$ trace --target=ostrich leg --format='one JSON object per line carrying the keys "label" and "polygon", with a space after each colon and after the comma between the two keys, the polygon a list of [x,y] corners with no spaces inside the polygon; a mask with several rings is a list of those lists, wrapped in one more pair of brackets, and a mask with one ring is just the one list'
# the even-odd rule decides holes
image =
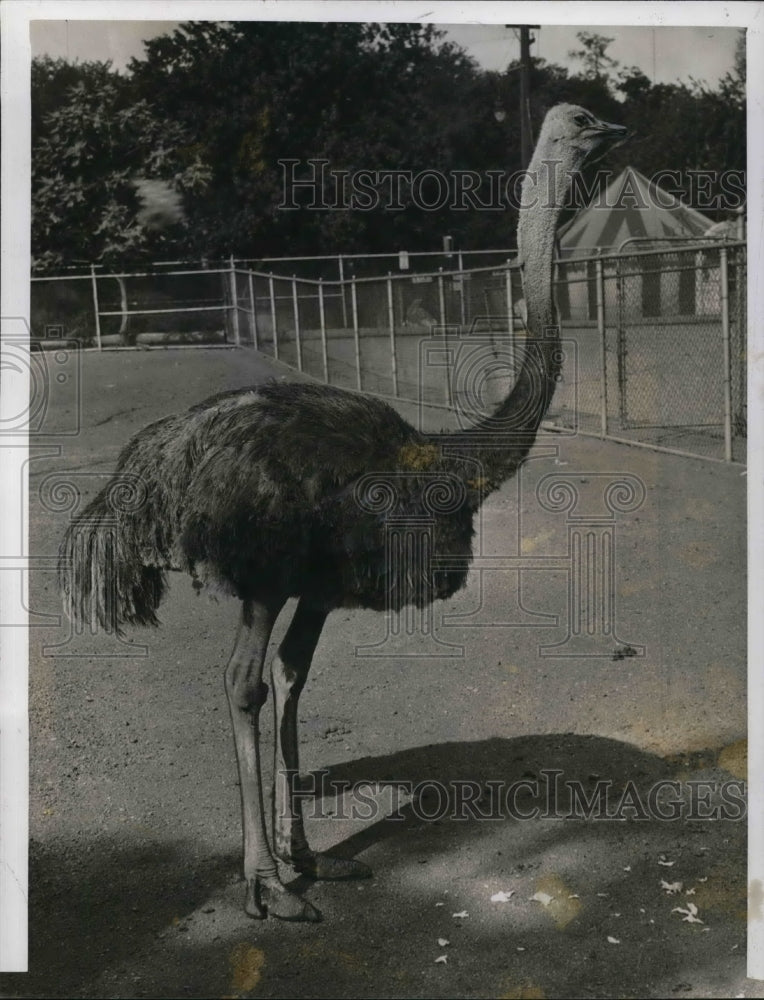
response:
{"label": "ostrich leg", "polygon": [[275,730],[274,792],[274,853],[281,859],[291,864],[300,873],[316,879],[341,879],[369,877],[372,873],[367,866],[355,860],[339,858],[310,850],[304,831],[301,797],[293,798],[294,782],[299,780],[298,721],[297,714],[299,697],[306,681],[312,658],[328,612],[302,599],[271,666],[274,698]]}
{"label": "ostrich leg", "polygon": [[271,605],[249,602],[244,603],[237,639],[225,673],[225,685],[231,717],[239,771],[244,844],[244,873],[247,885],[245,909],[250,916],[261,919],[268,914],[288,920],[318,921],[321,915],[312,906],[287,890],[279,880],[276,863],[269,849],[264,816],[259,741],[259,714],[267,696],[267,687],[262,680],[262,671],[269,638],[276,618],[283,604],[281,600]]}

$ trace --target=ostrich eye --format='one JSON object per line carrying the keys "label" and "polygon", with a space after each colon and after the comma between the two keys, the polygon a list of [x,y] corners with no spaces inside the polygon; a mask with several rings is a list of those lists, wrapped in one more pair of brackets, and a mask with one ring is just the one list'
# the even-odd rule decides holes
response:
{"label": "ostrich eye", "polygon": [[578,125],[582,127],[591,124],[591,119],[585,115],[579,114],[574,117],[574,122]]}

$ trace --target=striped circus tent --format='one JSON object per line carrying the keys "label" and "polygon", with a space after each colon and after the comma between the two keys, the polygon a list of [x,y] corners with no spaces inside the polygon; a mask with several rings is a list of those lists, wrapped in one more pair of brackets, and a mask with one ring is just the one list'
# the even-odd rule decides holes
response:
{"label": "striped circus tent", "polygon": [[671,315],[692,315],[716,308],[716,303],[709,300],[706,288],[714,275],[693,267],[694,255],[670,253],[703,237],[713,224],[711,219],[687,205],[631,167],[627,167],[583,209],[558,230],[559,259],[565,262],[560,268],[556,294],[561,315],[564,320],[595,320],[596,313],[595,257],[662,249],[666,255],[635,258],[633,263],[623,266],[626,276],[620,286],[613,280],[605,281],[606,306],[618,308],[617,295],[623,296],[621,304],[632,314],[647,318]]}
{"label": "striped circus tent", "polygon": [[685,238],[689,240],[704,235],[713,222],[700,212],[681,203],[679,199],[647,178],[630,165],[625,169],[600,193],[595,196],[592,203],[563,226],[558,233],[562,259],[591,255],[594,251],[617,252],[626,240],[640,241]]}

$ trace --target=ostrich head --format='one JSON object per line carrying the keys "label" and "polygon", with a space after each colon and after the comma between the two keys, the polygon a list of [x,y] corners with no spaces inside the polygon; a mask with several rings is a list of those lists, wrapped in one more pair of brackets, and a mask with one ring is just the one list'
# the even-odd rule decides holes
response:
{"label": "ostrich head", "polygon": [[627,137],[627,130],[624,126],[604,122],[582,107],[568,104],[561,104],[552,108],[546,116],[537,143],[536,154],[541,153],[545,159],[559,161],[571,173],[581,169],[585,163],[597,158],[616,142]]}
{"label": "ostrich head", "polygon": [[523,266],[523,282],[531,333],[538,335],[543,327],[554,322],[554,310],[552,296],[552,275],[555,238],[559,215],[566,202],[573,178],[586,163],[598,158],[616,142],[627,137],[627,128],[602,121],[581,106],[560,103],[548,112],[542,125],[534,153],[524,177],[521,191],[518,236],[519,259]]}

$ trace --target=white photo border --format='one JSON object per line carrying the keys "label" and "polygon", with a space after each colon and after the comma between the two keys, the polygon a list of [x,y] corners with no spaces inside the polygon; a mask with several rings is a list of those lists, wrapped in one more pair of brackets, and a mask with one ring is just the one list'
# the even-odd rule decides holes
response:
{"label": "white photo border", "polygon": [[[29,316],[30,208],[30,20],[200,20],[425,21],[438,24],[513,23],[567,25],[747,27],[749,331],[748,422],[748,795],[748,899],[761,899],[764,885],[764,693],[759,659],[764,649],[764,616],[759,608],[764,590],[764,532],[756,517],[764,511],[764,281],[764,225],[764,4],[703,2],[474,2],[470,3],[354,2],[347,0],[216,0],[166,0],[161,5],[149,0],[112,0],[95,4],[87,0],[17,0],[0,5],[2,37],[2,270],[0,288],[0,322],[3,337],[13,336],[15,349]],[[0,972],[27,970],[28,716],[28,633],[25,627],[0,627]],[[0,450],[0,560],[28,555],[27,539],[21,537],[28,451],[27,437],[22,431],[15,437],[4,436]],[[25,410],[29,389],[29,369],[6,365],[4,345],[1,361],[0,421]],[[748,977],[764,980],[764,913],[751,906],[748,927]],[[0,573],[0,622],[22,618],[16,574]]]}

